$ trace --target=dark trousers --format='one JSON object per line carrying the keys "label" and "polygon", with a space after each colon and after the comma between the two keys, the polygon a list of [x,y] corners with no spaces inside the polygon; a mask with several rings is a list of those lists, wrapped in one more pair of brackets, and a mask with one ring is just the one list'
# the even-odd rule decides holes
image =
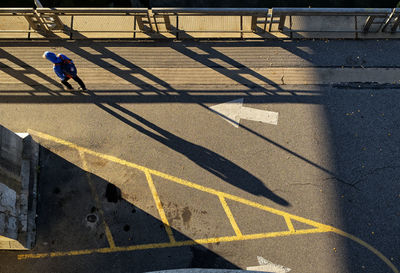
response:
{"label": "dark trousers", "polygon": [[[85,84],[83,82],[78,76],[76,76],[71,79],[73,79],[79,84],[82,89],[82,90],[86,90]],[[73,88],[69,82],[68,84],[68,80],[71,78],[65,78],[62,82],[61,80],[62,84],[64,84],[67,88],[68,89],[73,89]]]}

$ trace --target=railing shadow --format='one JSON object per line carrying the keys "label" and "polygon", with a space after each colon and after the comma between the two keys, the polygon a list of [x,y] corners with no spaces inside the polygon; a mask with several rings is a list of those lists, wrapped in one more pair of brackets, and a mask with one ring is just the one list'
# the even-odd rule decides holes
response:
{"label": "railing shadow", "polygon": [[[0,59],[3,58],[24,69],[18,70],[14,69],[8,65],[0,61],[0,65],[1,71],[18,80],[30,86],[36,91],[44,91],[49,94],[53,96],[59,96],[58,92],[55,92],[48,87],[36,81],[29,76],[29,74],[33,74],[41,78],[56,87],[62,88],[61,83],[57,82],[52,78],[36,69],[30,65],[15,56],[0,48]],[[25,91],[32,96],[36,96],[35,92]]]}
{"label": "railing shadow", "polygon": [[[177,90],[164,81],[108,49],[101,43],[89,43],[90,47],[98,53],[91,54],[81,48],[80,44],[67,43],[63,46],[68,50],[102,68],[141,88],[141,91],[131,91],[140,96],[99,96],[94,92],[90,92],[91,96],[73,96],[57,98],[46,98],[48,103],[85,102],[94,103],[99,107],[119,118],[132,127],[144,132],[142,127],[128,120],[124,119],[113,111],[104,107],[103,102],[118,108],[117,102],[154,102],[158,100],[165,102],[177,101],[197,104],[209,111],[210,109],[205,105],[203,96],[194,97],[185,92]],[[190,50],[183,45],[173,45],[174,50],[208,67],[215,69],[220,73],[245,87],[244,92],[246,101],[259,103],[276,101],[283,102],[292,101],[297,103],[304,99],[311,103],[316,103],[320,99],[316,96],[307,96],[301,97],[290,91],[284,90],[277,84],[229,57],[205,45],[198,46],[202,51],[207,52],[209,56],[202,56]],[[271,192],[265,186],[261,188],[262,182],[230,161],[204,148],[188,142],[163,130],[168,137],[168,141],[146,131],[147,135],[176,151],[185,155],[201,167],[227,182],[253,194],[262,195],[282,205],[288,205],[289,203]],[[340,181],[344,182],[333,172],[253,130],[246,126],[240,125],[242,129],[247,131],[309,164],[321,170]],[[256,84],[242,76],[241,73],[246,73],[261,80],[276,90],[271,90],[262,85]],[[236,68],[245,68],[233,73],[225,67],[214,62],[209,58],[217,58]],[[238,96],[221,96],[217,95],[206,96],[207,102],[222,102],[222,99],[234,98]],[[126,70],[111,65],[103,59],[110,58],[129,69]],[[152,86],[147,82],[132,75],[132,71],[157,84]],[[33,102],[31,98],[26,99],[19,97],[15,97],[16,102]],[[257,91],[266,94],[254,96],[248,86]],[[152,91],[157,96],[143,96],[144,91]],[[140,119],[135,113],[130,113],[133,118]],[[211,162],[216,164],[218,170],[214,170]],[[255,185],[247,184],[248,181],[253,181]],[[199,155],[195,155],[192,150],[199,152]],[[242,181],[230,173],[235,173]],[[179,95],[170,96],[171,92]],[[208,160],[201,159],[205,155]],[[5,99],[10,102],[10,98]],[[225,163],[221,167],[221,162]]]}

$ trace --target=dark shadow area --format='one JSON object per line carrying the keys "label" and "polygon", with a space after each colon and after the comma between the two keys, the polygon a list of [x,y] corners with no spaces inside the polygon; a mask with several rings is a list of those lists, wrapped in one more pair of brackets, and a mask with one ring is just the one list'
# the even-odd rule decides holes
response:
{"label": "dark shadow area", "polygon": [[[384,254],[399,269],[400,261],[395,255],[400,252],[400,238],[397,231],[400,230],[400,202],[399,187],[400,167],[400,117],[397,103],[400,99],[400,93],[398,89],[380,89],[368,88],[362,89],[338,88],[333,90],[326,98],[324,104],[328,125],[332,133],[332,157],[335,163],[335,173],[353,186],[351,187],[338,183],[334,183],[335,190],[339,200],[335,204],[341,215],[343,229],[371,244]],[[355,245],[346,240],[346,249],[349,254],[358,253],[358,259],[348,260],[347,265],[350,272],[359,272],[364,268],[368,268],[368,272],[392,272],[390,269],[368,259],[355,249]]]}
{"label": "dark shadow area", "polygon": [[[37,242],[34,250],[22,253],[38,253],[61,252],[67,251],[104,248],[108,248],[107,235],[105,230],[104,219],[110,229],[113,239],[117,246],[126,246],[165,243],[169,242],[163,223],[134,204],[123,199],[119,188],[98,176],[87,172],[42,146],[40,150],[39,200],[38,207]],[[21,260],[17,263],[2,262],[14,258],[22,252],[1,252],[0,261],[2,265],[1,273],[22,272],[141,272],[185,268],[205,268],[238,269],[238,267],[212,251],[203,246],[194,243],[188,246],[159,248],[155,247],[146,250],[124,251],[103,254],[97,253],[86,255],[76,255],[62,256],[63,262],[61,267],[60,258],[33,259]],[[192,239],[172,228],[174,236],[179,241],[192,241]],[[139,187],[138,183],[132,179],[131,195],[135,195],[135,187]]]}

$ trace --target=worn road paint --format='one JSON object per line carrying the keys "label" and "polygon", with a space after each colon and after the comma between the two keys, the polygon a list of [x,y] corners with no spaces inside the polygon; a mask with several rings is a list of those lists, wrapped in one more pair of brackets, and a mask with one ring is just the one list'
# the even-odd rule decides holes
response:
{"label": "worn road paint", "polygon": [[237,128],[239,127],[240,119],[244,119],[266,123],[276,125],[278,124],[278,113],[274,112],[256,109],[243,106],[244,98],[233,100],[225,103],[219,104],[209,108],[218,114],[228,122]]}
{"label": "worn road paint", "polygon": [[[393,263],[380,252],[372,246],[355,236],[334,227],[327,225],[282,211],[233,195],[210,188],[185,180],[121,159],[114,156],[99,153],[62,139],[29,129],[28,131],[31,135],[66,146],[72,149],[92,155],[101,158],[154,175],[166,179],[163,181],[169,181],[218,196],[220,198],[228,199],[284,217],[288,227],[288,231],[264,233],[236,236],[229,236],[182,241],[178,241],[166,243],[134,245],[125,247],[121,247],[93,249],[74,251],[56,252],[18,255],[18,259],[53,257],[91,254],[96,253],[107,253],[148,249],[175,247],[201,244],[240,241],[267,238],[306,234],[321,233],[332,232],[352,240],[365,247],[377,256],[395,273],[400,273]],[[313,227],[309,229],[301,229],[295,230],[292,224],[292,220],[298,221]]]}
{"label": "worn road paint", "polygon": [[219,198],[221,203],[228,218],[234,230],[236,235],[240,237],[242,234],[235,220],[229,207],[226,202],[226,201],[223,196],[219,195]]}
{"label": "worn road paint", "polygon": [[165,243],[157,243],[136,245],[126,246],[117,246],[113,248],[108,248],[90,249],[69,251],[65,251],[44,253],[40,253],[24,254],[18,255],[19,260],[27,259],[48,258],[67,256],[85,255],[97,253],[109,253],[140,250],[155,249],[188,246],[214,244],[219,243],[241,241],[288,236],[295,235],[311,234],[329,232],[324,230],[316,229],[307,229],[305,230],[299,230],[295,232],[286,231],[280,232],[276,232],[253,234],[249,235],[235,236],[229,236],[210,238],[198,239],[182,241],[178,241]]}
{"label": "worn road paint", "polygon": [[173,243],[176,241],[173,235],[173,234],[172,230],[170,226],[161,202],[153,181],[149,172],[145,171],[147,181],[152,194],[158,210],[159,214],[164,225],[166,231],[168,235],[170,242]]}
{"label": "worn road paint", "polygon": [[295,230],[290,218],[291,217],[285,216],[284,217],[285,221],[288,227],[289,231],[293,231],[294,232]]}
{"label": "worn road paint", "polygon": [[94,186],[93,183],[92,179],[84,153],[81,151],[79,151],[79,155],[81,159],[82,163],[82,168],[86,173],[86,174],[93,198],[94,198],[96,205],[96,206],[99,210],[102,220],[103,218],[103,223],[105,230],[106,237],[110,247],[113,248],[116,246],[112,235],[109,227],[105,220],[103,209],[101,207],[101,203],[98,196]]}
{"label": "worn road paint", "polygon": [[257,271],[273,273],[286,273],[290,271],[291,271],[291,269],[280,265],[275,264],[267,260],[260,256],[257,256],[258,262],[259,262],[259,266],[255,266],[247,267],[246,270],[253,271]]}

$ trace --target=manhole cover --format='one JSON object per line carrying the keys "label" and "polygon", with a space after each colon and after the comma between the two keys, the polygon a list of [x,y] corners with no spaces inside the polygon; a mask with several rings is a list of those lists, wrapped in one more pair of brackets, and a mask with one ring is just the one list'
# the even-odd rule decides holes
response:
{"label": "manhole cover", "polygon": [[88,214],[86,218],[88,222],[93,223],[97,222],[98,218],[95,214]]}

